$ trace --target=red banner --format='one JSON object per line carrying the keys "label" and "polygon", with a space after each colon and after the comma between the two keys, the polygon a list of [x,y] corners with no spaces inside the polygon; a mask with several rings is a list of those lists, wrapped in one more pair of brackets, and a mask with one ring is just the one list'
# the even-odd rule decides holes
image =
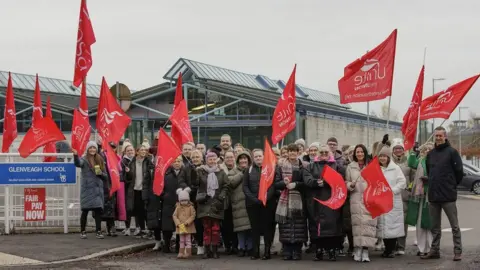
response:
{"label": "red banner", "polygon": [[422,66],[421,72],[420,72],[411,102],[409,107],[406,113],[403,118],[402,131],[404,138],[404,147],[405,151],[410,150],[414,146],[416,138],[417,130],[419,119],[419,112],[422,99],[423,95],[424,75],[424,66]]}
{"label": "red banner", "polygon": [[267,139],[265,139],[264,154],[264,158],[262,164],[260,183],[258,197],[258,199],[262,201],[264,205],[266,205],[267,199],[267,194],[268,190],[273,183],[275,174],[275,170],[277,162],[277,159]]}
{"label": "red banner", "polygon": [[77,87],[82,83],[92,65],[91,45],[95,43],[96,41],[88,10],[86,0],[81,0],[81,4],[79,18],[79,23],[78,30],[76,47],[75,64],[74,74],[73,85]]}
{"label": "red banner", "polygon": [[9,71],[9,76],[7,86],[5,102],[4,115],[3,135],[2,140],[2,153],[6,153],[9,152],[9,149],[14,140],[17,138],[18,133],[17,129],[16,112],[14,98],[12,80],[10,72]]}
{"label": "red banner", "polygon": [[455,84],[451,86],[447,89],[443,91],[437,93],[423,100],[421,104],[420,113],[420,120],[425,120],[435,118],[439,118],[448,119],[452,113],[480,76],[480,75],[476,75]]}
{"label": "red banner", "polygon": [[24,188],[24,221],[46,221],[46,192],[45,188]]}
{"label": "red banner", "polygon": [[355,60],[344,68],[344,76],[338,82],[338,84],[341,104],[379,100],[391,95],[393,79],[396,48],[397,30],[395,29],[386,40],[372,50],[368,52],[359,59]]}
{"label": "red banner", "polygon": [[63,134],[59,129],[53,120],[49,117],[45,117],[36,121],[35,125],[30,128],[24,137],[18,149],[21,157],[24,158],[28,157],[31,153],[35,152],[38,148],[45,145],[50,142],[53,142],[65,140],[65,136]]}
{"label": "red banner", "polygon": [[282,94],[279,99],[274,112],[272,122],[272,143],[275,144],[279,143],[287,134],[295,128],[296,124],[296,86],[295,82],[296,70],[296,64],[293,70],[287,83]]}
{"label": "red banner", "polygon": [[313,199],[321,204],[326,206],[334,210],[338,209],[338,208],[342,207],[346,200],[347,196],[347,190],[345,182],[342,176],[336,171],[329,166],[325,166],[322,173],[322,179],[327,182],[331,189],[331,196],[328,200],[324,201],[320,200],[316,198]]}
{"label": "red banner", "polygon": [[185,100],[183,100],[177,105],[170,118],[171,123],[172,121],[172,131],[175,129],[177,131],[177,135],[175,138],[172,133],[172,137],[178,146],[180,147],[184,144],[189,142],[193,142],[193,137],[188,114],[187,106]]}
{"label": "red banner", "polygon": [[182,153],[180,149],[169,135],[161,128],[159,131],[158,140],[158,146],[156,159],[154,176],[153,191],[155,195],[159,196],[162,194],[164,187],[164,180],[165,172],[178,156]]}
{"label": "red banner", "polygon": [[379,162],[376,156],[370,163],[370,164],[361,171],[361,175],[368,185],[364,192],[364,203],[365,207],[369,212],[373,218],[377,217],[383,214],[390,212],[393,208],[393,193],[380,167]]}

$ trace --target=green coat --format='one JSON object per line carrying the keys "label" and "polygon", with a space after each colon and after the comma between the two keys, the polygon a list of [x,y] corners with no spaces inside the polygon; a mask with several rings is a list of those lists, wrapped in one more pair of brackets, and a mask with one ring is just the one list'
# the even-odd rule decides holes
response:
{"label": "green coat", "polygon": [[[207,196],[207,200],[204,202],[199,202],[197,209],[197,218],[209,217],[216,219],[223,220],[225,207],[224,202],[228,194],[228,185],[229,181],[227,175],[223,169],[219,168],[219,169],[215,174],[218,180],[218,187],[213,198]],[[202,165],[196,169],[197,173],[198,188],[197,195],[197,201],[199,198],[199,194],[207,194],[207,181],[208,173],[205,169],[207,165]]]}

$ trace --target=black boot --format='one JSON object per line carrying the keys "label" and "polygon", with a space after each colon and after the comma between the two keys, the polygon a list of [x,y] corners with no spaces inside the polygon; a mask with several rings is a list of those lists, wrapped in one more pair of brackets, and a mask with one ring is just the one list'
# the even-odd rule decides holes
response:
{"label": "black boot", "polygon": [[336,261],[336,253],[335,249],[330,249],[329,252],[329,260],[332,261]]}
{"label": "black boot", "polygon": [[271,258],[271,246],[269,245],[265,245],[265,249],[264,254],[262,258],[262,260],[270,260]]}
{"label": "black boot", "polygon": [[220,258],[218,252],[218,247],[217,245],[213,245],[212,248],[212,256],[214,259],[218,259]]}
{"label": "black boot", "polygon": [[164,241],[164,244],[162,250],[164,253],[171,253],[170,242],[168,241]]}
{"label": "black boot", "polygon": [[314,261],[322,261],[323,259],[323,253],[324,255],[323,249],[317,249],[315,253]]}
{"label": "black boot", "polygon": [[244,249],[240,249],[238,252],[238,257],[245,257],[246,255],[246,251]]}
{"label": "black boot", "polygon": [[210,245],[204,245],[204,253],[202,259],[207,259],[212,258],[212,254],[211,252]]}
{"label": "black boot", "polygon": [[252,260],[256,260],[260,258],[260,256],[259,247],[254,247],[252,251],[251,250],[251,255],[250,259]]}
{"label": "black boot", "polygon": [[295,250],[294,252],[293,250],[292,260],[296,261],[301,260],[301,252]]}

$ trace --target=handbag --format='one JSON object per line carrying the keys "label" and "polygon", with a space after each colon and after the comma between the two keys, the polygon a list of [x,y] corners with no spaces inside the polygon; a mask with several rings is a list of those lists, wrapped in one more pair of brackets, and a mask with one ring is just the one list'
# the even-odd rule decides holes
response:
{"label": "handbag", "polygon": [[423,205],[422,211],[421,222],[421,228],[423,229],[430,230],[432,229],[431,218],[430,219],[429,205],[428,201],[425,201]]}
{"label": "handbag", "polygon": [[419,207],[420,203],[419,200],[414,197],[410,197],[408,201],[406,217],[405,218],[405,223],[412,226],[416,226],[419,213]]}

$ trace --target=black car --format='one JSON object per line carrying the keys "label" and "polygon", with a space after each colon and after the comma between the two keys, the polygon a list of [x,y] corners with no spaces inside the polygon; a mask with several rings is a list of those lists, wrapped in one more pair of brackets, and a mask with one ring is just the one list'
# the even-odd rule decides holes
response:
{"label": "black car", "polygon": [[463,187],[472,192],[475,194],[480,195],[480,168],[478,168],[474,166],[464,162],[463,166],[464,172],[464,176],[462,181],[459,186]]}

